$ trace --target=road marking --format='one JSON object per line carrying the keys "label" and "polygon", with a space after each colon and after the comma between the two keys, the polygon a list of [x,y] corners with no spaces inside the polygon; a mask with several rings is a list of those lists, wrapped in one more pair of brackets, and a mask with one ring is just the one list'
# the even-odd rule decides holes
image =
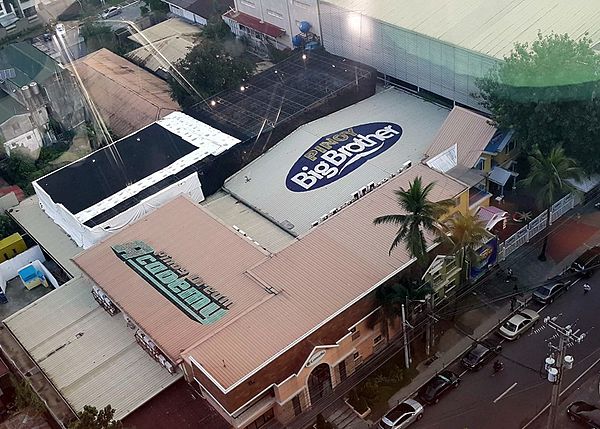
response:
{"label": "road marking", "polygon": [[[600,362],[600,357],[595,362],[590,365],[583,373],[579,375],[576,379],[560,392],[559,398],[576,383],[583,377],[596,365]],[[537,419],[549,408],[551,404],[549,403],[539,412],[524,426],[520,429],[525,429],[528,427]]]}
{"label": "road marking", "polygon": [[512,385],[499,396],[492,402],[495,403],[500,400],[512,390],[518,383],[516,382]]}

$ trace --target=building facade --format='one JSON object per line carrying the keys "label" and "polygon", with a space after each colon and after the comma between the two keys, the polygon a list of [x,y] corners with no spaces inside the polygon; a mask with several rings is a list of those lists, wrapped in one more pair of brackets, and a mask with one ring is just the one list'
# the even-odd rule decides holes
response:
{"label": "building facade", "polygon": [[35,0],[28,0],[24,1],[18,0],[13,1],[15,2],[7,1],[0,2],[0,40],[9,37],[14,36],[36,26],[41,25],[41,22],[38,16],[36,7]]}

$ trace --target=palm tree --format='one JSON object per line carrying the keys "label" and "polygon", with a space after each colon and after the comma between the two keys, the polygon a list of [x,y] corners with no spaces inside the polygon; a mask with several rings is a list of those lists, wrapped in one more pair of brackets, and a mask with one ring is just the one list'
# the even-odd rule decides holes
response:
{"label": "palm tree", "polygon": [[449,243],[452,247],[452,253],[460,258],[461,270],[460,284],[463,285],[468,282],[468,266],[476,262],[478,257],[476,250],[482,244],[490,237],[490,233],[486,230],[484,222],[469,212],[465,215],[459,212],[445,221],[443,227],[445,234],[440,236],[439,240]]}
{"label": "palm tree", "polygon": [[397,245],[403,240],[406,244],[410,255],[422,263],[426,256],[426,243],[423,230],[435,233],[440,233],[439,218],[447,212],[448,208],[454,206],[454,202],[450,199],[437,202],[432,202],[427,199],[434,185],[434,181],[423,187],[421,177],[416,177],[407,190],[402,189],[394,191],[397,196],[397,201],[404,214],[385,215],[376,218],[373,222],[377,225],[390,223],[398,226],[399,228],[389,250],[390,254]]}
{"label": "palm tree", "polygon": [[[530,171],[526,179],[522,180],[522,184],[536,192],[536,199],[540,209],[547,208],[547,224],[550,228],[550,209],[555,200],[568,192],[572,190],[572,186],[564,180],[569,179],[581,180],[583,173],[574,159],[566,156],[564,150],[561,146],[556,146],[550,150],[549,155],[544,155],[537,146],[528,157],[530,167]],[[542,261],[546,261],[546,251],[549,234],[546,234],[543,244],[541,252],[537,259]]]}

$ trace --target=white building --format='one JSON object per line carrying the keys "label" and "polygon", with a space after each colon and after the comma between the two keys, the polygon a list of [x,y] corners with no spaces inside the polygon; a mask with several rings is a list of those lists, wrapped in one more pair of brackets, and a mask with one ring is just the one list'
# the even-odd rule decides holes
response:
{"label": "white building", "polygon": [[264,47],[268,44],[280,49],[293,47],[293,38],[301,33],[300,24],[305,21],[310,24],[310,33],[316,37],[320,37],[320,30],[318,6],[318,0],[235,0],[235,11],[230,11],[222,16],[238,37],[246,36],[253,44]]}
{"label": "white building", "polygon": [[321,32],[324,46],[329,52],[373,66],[381,73],[392,79],[407,83],[415,89],[423,89],[472,107],[481,108],[473,94],[478,92],[475,80],[482,76],[496,63],[510,53],[516,42],[531,42],[537,39],[537,34],[566,33],[576,40],[588,35],[595,43],[600,39],[600,2],[593,0],[571,2],[560,0],[499,0],[492,2],[484,0],[465,1],[458,0],[326,0],[319,2]]}

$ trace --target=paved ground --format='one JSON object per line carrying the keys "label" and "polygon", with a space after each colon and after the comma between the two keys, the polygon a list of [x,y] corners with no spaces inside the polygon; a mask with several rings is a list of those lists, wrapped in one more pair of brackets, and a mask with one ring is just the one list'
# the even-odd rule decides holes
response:
{"label": "paved ground", "polygon": [[7,281],[7,287],[5,292],[8,302],[4,304],[0,304],[0,320],[3,320],[33,302],[55,289],[51,286],[47,287],[41,286],[41,285],[30,290],[26,289],[19,276]]}

